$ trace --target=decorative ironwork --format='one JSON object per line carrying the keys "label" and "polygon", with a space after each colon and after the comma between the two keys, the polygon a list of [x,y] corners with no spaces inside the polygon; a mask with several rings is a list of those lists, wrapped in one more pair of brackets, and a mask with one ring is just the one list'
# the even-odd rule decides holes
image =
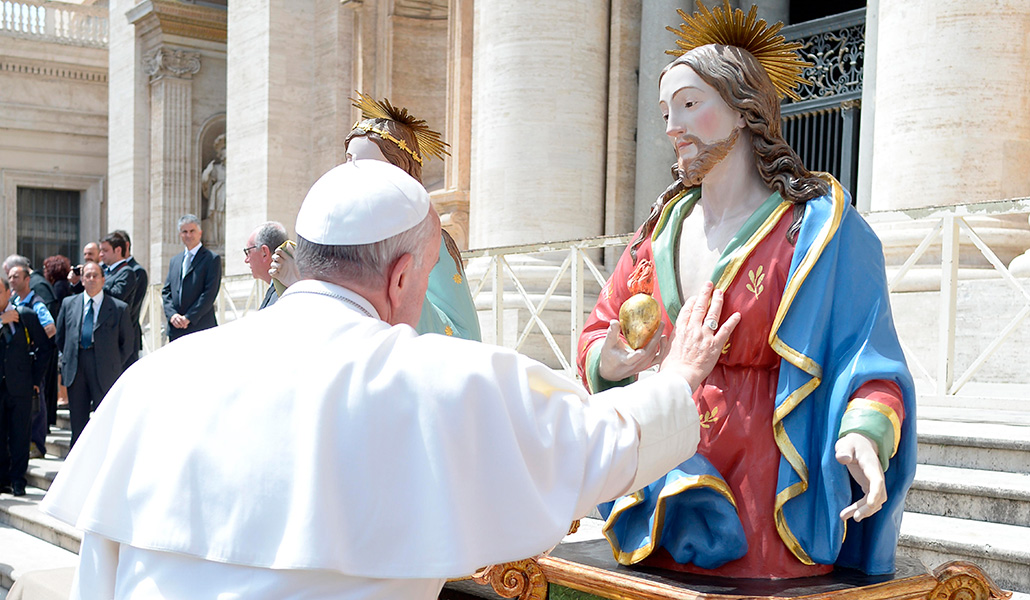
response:
{"label": "decorative ironwork", "polygon": [[812,83],[800,84],[797,90],[799,98],[795,103],[813,99],[845,96],[851,98],[860,96],[862,88],[865,46],[865,34],[864,9],[856,10],[792,27],[784,28],[783,33],[786,39],[800,43],[801,47],[798,51],[801,57],[814,65],[805,68],[802,76]]}
{"label": "decorative ironwork", "polygon": [[806,60],[815,64],[804,69],[803,76],[813,83],[799,85],[798,92],[799,100],[843,95],[851,93],[861,94],[863,78],[865,23],[834,31],[830,31],[809,37],[802,41],[802,47],[799,51]]}

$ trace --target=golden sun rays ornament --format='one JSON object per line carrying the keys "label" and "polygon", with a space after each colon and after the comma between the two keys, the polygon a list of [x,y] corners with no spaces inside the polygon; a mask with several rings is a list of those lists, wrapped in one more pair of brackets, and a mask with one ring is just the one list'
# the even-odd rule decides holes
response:
{"label": "golden sun rays ornament", "polygon": [[795,91],[797,84],[812,84],[801,76],[803,69],[814,64],[802,60],[797,52],[803,45],[798,42],[787,42],[783,36],[778,34],[784,25],[781,21],[769,27],[764,19],[757,20],[757,7],[753,5],[746,16],[741,9],[731,9],[728,0],[724,0],[724,6],[710,10],[699,0],[695,0],[699,11],[689,16],[680,8],[678,12],[684,22],[678,29],[670,26],[666,29],[676,34],[680,39],[676,40],[677,49],[665,52],[670,55],[678,57],[695,48],[709,44],[735,46],[746,50],[754,56],[766,71],[781,98],[788,97],[796,101],[801,99]]}
{"label": "golden sun rays ornament", "polygon": [[403,140],[398,140],[387,133],[375,128],[371,130],[395,143],[403,150],[409,153],[421,164],[423,159],[418,154],[431,156],[442,160],[445,155],[450,155],[446,149],[448,145],[442,141],[440,133],[429,129],[425,120],[419,119],[408,113],[406,108],[392,106],[387,98],[381,102],[360,92],[355,92],[360,96],[358,100],[351,98],[352,105],[362,111],[362,119],[385,119],[392,120],[410,129],[418,142],[419,152],[407,147]]}

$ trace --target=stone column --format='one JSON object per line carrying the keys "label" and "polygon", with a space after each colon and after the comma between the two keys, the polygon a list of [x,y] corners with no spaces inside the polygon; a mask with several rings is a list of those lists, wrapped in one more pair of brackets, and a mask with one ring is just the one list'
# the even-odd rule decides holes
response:
{"label": "stone column", "polygon": [[470,227],[471,247],[480,247],[586,237],[602,233],[605,184],[608,51],[608,4],[585,0],[556,3],[548,0],[476,0],[475,5],[475,49],[474,58]]}
{"label": "stone column", "polygon": [[894,59],[876,61],[876,102],[872,204],[873,210],[979,202],[1030,195],[1030,121],[1026,117],[1027,92],[1025,75],[1030,68],[1030,45],[1012,43],[1023,38],[1030,27],[1030,4],[1022,0],[1001,0],[979,8],[963,0],[880,0],[877,55]]}
{"label": "stone column", "polygon": [[[1030,64],[1030,45],[1012,44],[1030,30],[1030,5],[1022,0],[1003,0],[979,7],[960,0],[879,0],[875,49],[875,104],[870,209],[881,210],[975,203],[1030,196],[1030,125],[1025,108],[1030,100],[1025,83]],[[1025,218],[973,218],[975,229],[1006,263],[1030,245]],[[915,247],[927,229],[918,224],[881,232],[889,259],[895,249]],[[978,268],[987,264],[975,249],[963,247],[961,265]]]}
{"label": "stone column", "polygon": [[640,83],[637,108],[636,150],[637,154],[635,188],[634,228],[646,219],[651,205],[657,197],[672,181],[670,167],[675,161],[675,153],[665,133],[665,125],[658,106],[658,78],[663,68],[674,59],[664,51],[675,48],[676,35],[666,30],[666,26],[677,26],[681,22],[676,9],[684,6],[680,0],[655,0],[642,3],[639,79]]}
{"label": "stone column", "polygon": [[452,0],[448,14],[449,53],[447,78],[446,127],[443,138],[449,143],[450,156],[446,159],[444,189],[432,193],[431,198],[441,218],[441,223],[461,249],[469,249],[469,199],[471,175],[472,85],[474,37],[473,33],[474,13],[472,0]]}
{"label": "stone column", "polygon": [[135,26],[125,15],[136,4],[135,0],[110,0],[109,5],[109,19],[108,156],[108,206],[107,225],[110,230],[122,228],[129,232],[134,243],[132,249],[134,257],[147,268],[152,281],[156,281],[156,273],[162,273],[167,266],[150,260],[151,243],[147,180],[148,156],[150,142],[148,129],[149,113],[148,77],[143,71],[142,53]]}
{"label": "stone column", "polygon": [[162,45],[144,56],[144,71],[150,78],[151,93],[150,102],[150,142],[151,264],[164,265],[180,250],[177,232],[177,221],[182,215],[199,211],[192,196],[193,183],[190,178],[192,155],[192,128],[191,77],[201,69],[200,54]]}

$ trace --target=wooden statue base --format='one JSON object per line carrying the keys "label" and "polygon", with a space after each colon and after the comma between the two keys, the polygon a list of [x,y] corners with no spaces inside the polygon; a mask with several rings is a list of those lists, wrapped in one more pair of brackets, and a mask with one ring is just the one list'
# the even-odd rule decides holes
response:
{"label": "wooden statue base", "polygon": [[639,567],[620,566],[614,559],[606,540],[592,540],[558,545],[549,555],[486,568],[468,580],[447,583],[439,598],[446,600],[465,600],[477,598],[518,598],[522,600],[583,600],[599,598],[621,600],[734,600],[746,598],[802,598],[808,600],[1002,600],[1012,596],[997,587],[989,577],[973,564],[959,561],[946,564],[931,572],[917,560],[899,560],[895,574],[883,576],[869,576],[857,571],[839,568],[829,575],[799,579],[775,580],[725,579]]}

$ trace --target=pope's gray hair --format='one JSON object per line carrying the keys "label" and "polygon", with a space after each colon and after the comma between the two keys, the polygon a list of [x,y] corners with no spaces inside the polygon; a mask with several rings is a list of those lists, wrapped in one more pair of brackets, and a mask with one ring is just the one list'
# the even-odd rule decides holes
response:
{"label": "pope's gray hair", "polygon": [[309,241],[299,235],[296,256],[297,265],[302,277],[332,282],[357,282],[374,285],[382,283],[388,275],[390,267],[404,254],[408,253],[413,256],[415,267],[420,267],[426,259],[435,260],[438,256],[426,257],[422,251],[428,237],[434,234],[434,221],[428,213],[419,224],[401,233],[378,242],[360,245],[324,245]]}

